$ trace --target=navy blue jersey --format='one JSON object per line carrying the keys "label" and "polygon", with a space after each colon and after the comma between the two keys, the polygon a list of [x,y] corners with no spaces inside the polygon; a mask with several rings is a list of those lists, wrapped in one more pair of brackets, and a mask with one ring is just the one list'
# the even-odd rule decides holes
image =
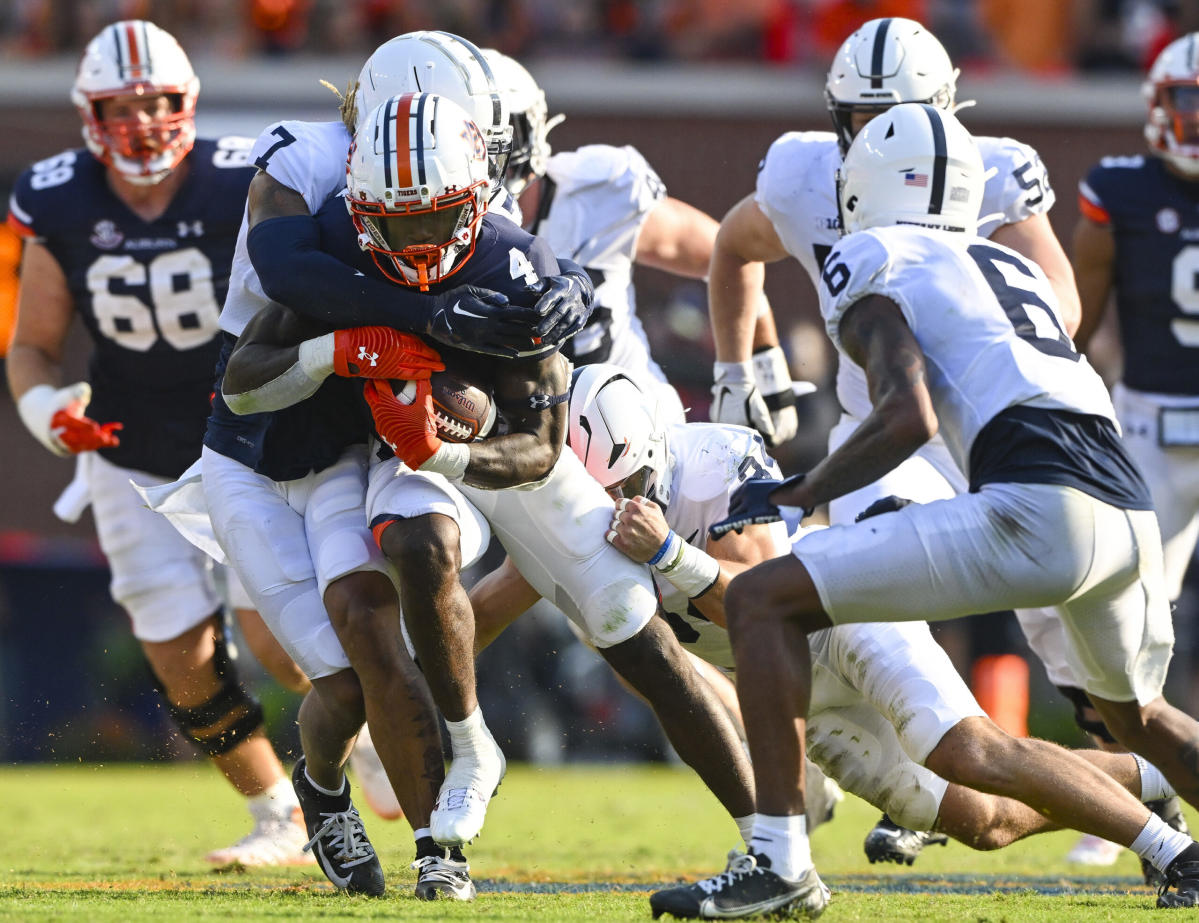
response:
{"label": "navy blue jersey", "polygon": [[[293,406],[271,414],[233,415],[217,394],[205,443],[220,453],[236,459],[278,482],[293,479],[332,465],[347,446],[367,440],[373,423],[358,380],[333,377],[326,381],[316,394]],[[532,303],[527,296],[543,277],[559,273],[557,263],[547,244],[528,234],[507,218],[487,214],[481,223],[475,251],[466,264],[444,282],[429,287],[432,294],[468,283],[502,292],[512,300]],[[341,196],[331,198],[318,212],[322,250],[367,275],[386,281],[369,254],[358,247],[358,236]],[[455,350],[433,343],[446,361],[460,368],[484,371],[495,361],[491,357]]]}
{"label": "navy blue jersey", "polygon": [[187,159],[188,174],[165,212],[153,222],[144,222],[110,191],[104,166],[85,149],[67,151],[31,166],[18,180],[10,203],[9,222],[22,235],[45,246],[63,269],[76,311],[94,341],[87,374],[94,393],[86,414],[100,422],[123,422],[119,447],[99,451],[114,464],[166,477],[177,477],[198,455],[207,417],[219,344],[217,320],[228,285],[230,267],[253,169],[246,164],[250,140],[230,137],[213,140],[198,139]]}
{"label": "navy blue jersey", "polygon": [[1124,355],[1123,381],[1133,389],[1164,394],[1199,395],[1199,275],[1199,183],[1183,181],[1170,172],[1157,156],[1106,157],[1093,167],[1080,185],[1080,211],[1093,221],[1110,226],[1115,242],[1114,286]]}

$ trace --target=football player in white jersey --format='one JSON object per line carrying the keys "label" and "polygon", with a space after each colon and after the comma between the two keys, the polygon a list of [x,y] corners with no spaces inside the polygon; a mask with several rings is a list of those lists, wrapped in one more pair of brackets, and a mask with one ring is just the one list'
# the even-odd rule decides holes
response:
{"label": "football player in white jersey", "polygon": [[[483,52],[492,66],[510,112],[514,135],[504,184],[519,202],[527,230],[548,240],[556,253],[582,264],[596,281],[596,301],[588,324],[569,343],[566,351],[576,366],[600,362],[616,364],[659,386],[662,412],[682,423],[685,411],[676,392],[653,357],[637,309],[632,277],[635,265],[649,266],[687,278],[706,279],[718,223],[705,213],[669,195],[656,172],[635,148],[596,144],[565,152],[552,153],[547,135],[564,117],[549,118],[545,95],[528,70],[512,58],[489,48]],[[799,426],[790,374],[764,295],[758,307],[753,343],[753,370],[763,403],[751,406],[757,424],[773,446],[793,438]]]}
{"label": "football player in white jersey", "polygon": [[[813,634],[813,688],[807,734],[808,752],[851,791],[897,818],[923,830],[935,826],[975,849],[996,849],[1034,833],[1057,829],[1054,823],[1014,799],[970,789],[971,782],[990,785],[995,777],[1010,779],[1018,797],[1025,748],[1036,748],[1051,768],[1057,765],[1056,746],[1042,741],[1016,741],[993,724],[985,715],[923,623],[840,626]],[[709,528],[726,517],[731,493],[748,478],[781,478],[759,435],[749,428],[705,423],[663,425],[654,416],[651,399],[618,367],[600,364],[576,371],[570,407],[571,443],[590,473],[616,498],[616,509],[605,538],[634,561],[651,562],[663,614],[686,649],[730,673],[735,669],[722,600],[731,577],[757,564],[788,553],[791,543],[782,522],[757,524],[711,539]],[[1085,750],[1082,754],[1134,793],[1150,799],[1171,791],[1158,770],[1132,756]],[[1059,785],[1052,796],[1064,802],[1078,799],[1070,784]],[[972,748],[988,753],[988,768],[962,757]],[[664,897],[651,902],[655,913],[683,910]],[[925,763],[943,768],[952,783],[925,768]],[[907,669],[893,669],[898,654]]]}
{"label": "football player in white jersey", "polygon": [[[226,639],[222,600],[209,561],[146,509],[129,483],[160,484],[178,475],[198,448],[211,390],[211,371],[219,348],[218,303],[228,279],[236,229],[250,176],[244,138],[196,139],[195,113],[200,81],[176,39],[150,21],[126,20],[108,25],[87,45],[70,95],[81,117],[86,149],[69,150],[35,164],[16,182],[8,222],[24,240],[18,321],[7,364],[8,381],[23,422],[50,452],[76,458],[76,477],[54,511],[74,522],[90,503],[111,576],[111,594],[126,612],[173,721],[245,798],[255,826],[245,839],[207,855],[218,866],[308,863],[294,795],[264,729],[262,708],[241,682]],[[306,683],[250,607],[234,578],[226,583],[249,645],[279,681],[298,691]],[[61,387],[63,349],[78,316],[94,344],[87,380]]]}
{"label": "football player in white jersey", "polygon": [[[852,143],[837,179],[846,235],[828,256],[822,277],[821,310],[842,359],[865,370],[874,407],[853,436],[804,476],[746,482],[732,495],[729,518],[713,526],[712,534],[782,518],[797,520],[815,505],[854,490],[893,468],[940,429],[960,471],[969,473],[972,492],[809,533],[796,541],[791,553],[736,576],[724,594],[742,709],[755,768],[758,812],[750,858],[717,879],[717,895],[691,886],[701,912],[705,899],[729,917],[785,907],[811,893],[812,860],[804,826],[801,766],[804,720],[812,689],[809,632],[856,622],[939,620],[1012,607],[1060,606],[1067,631],[1067,659],[1114,736],[1155,764],[1180,796],[1199,803],[1199,775],[1191,760],[1199,723],[1165,702],[1161,692],[1173,642],[1158,531],[1147,486],[1121,443],[1106,387],[1066,336],[1049,281],[1036,264],[975,234],[985,169],[974,141],[951,113],[927,104],[902,104],[873,119]],[[1165,874],[1157,906],[1192,906],[1199,902],[1199,845],[1130,798],[1112,779],[1072,753],[1057,751],[1079,801],[1058,806],[1054,821],[1127,845]],[[1048,815],[1046,772],[1029,749],[1021,798]],[[1005,791],[994,778],[986,788]]]}
{"label": "football player in white jersey", "polygon": [[[711,419],[755,426],[741,409],[743,402],[722,400],[720,381],[746,378],[764,264],[794,256],[819,289],[826,256],[839,240],[841,219],[836,199],[835,174],[856,131],[870,118],[898,102],[925,102],[949,110],[955,110],[957,72],[939,41],[914,20],[887,17],[867,22],[842,43],[827,74],[826,96],[834,132],[787,132],[772,143],[759,169],[756,191],[734,206],[723,219],[714,248],[709,284],[710,308],[717,358]],[[1036,150],[1010,138],[979,137],[975,139],[988,170],[978,234],[1015,250],[1038,264],[1049,278],[1061,308],[1067,335],[1077,328],[1080,316],[1072,269],[1046,217],[1056,198]],[[847,523],[876,500],[893,495],[919,502],[947,498],[967,489],[939,436],[926,443],[909,459],[875,483],[829,504],[830,523]],[[865,379],[858,367],[843,361],[838,366],[836,388],[843,415],[828,436],[833,451],[849,437],[871,409]],[[1030,645],[1041,655],[1041,632],[1029,632]],[[1039,624],[1056,615],[1031,613]],[[892,829],[885,818],[876,831]],[[1045,649],[1043,659],[1054,661],[1051,651]]]}

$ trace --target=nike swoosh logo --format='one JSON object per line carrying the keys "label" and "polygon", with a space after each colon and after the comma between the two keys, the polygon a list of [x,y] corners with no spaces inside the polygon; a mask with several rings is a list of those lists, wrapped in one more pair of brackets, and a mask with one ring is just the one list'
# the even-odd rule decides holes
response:
{"label": "nike swoosh logo", "polygon": [[338,888],[343,890],[347,888],[351,881],[349,876],[343,877],[336,874],[333,870],[323,851],[323,845],[318,841],[316,848],[320,862],[320,866],[332,883]]}
{"label": "nike swoosh logo", "polygon": [[484,315],[480,315],[461,308],[460,302],[455,302],[451,312],[459,315],[479,319],[487,319]]}

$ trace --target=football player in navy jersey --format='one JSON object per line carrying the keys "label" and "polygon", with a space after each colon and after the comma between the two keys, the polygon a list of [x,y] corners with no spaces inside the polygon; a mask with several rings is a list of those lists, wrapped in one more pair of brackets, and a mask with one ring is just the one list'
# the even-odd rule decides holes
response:
{"label": "football player in navy jersey", "polygon": [[[732,723],[709,689],[697,678],[665,624],[654,618],[657,600],[646,571],[604,543],[599,525],[611,520],[612,502],[571,452],[563,452],[568,366],[553,347],[543,347],[526,357],[483,360],[443,349],[445,362],[492,388],[506,427],[501,433],[469,443],[446,442],[436,434],[428,383],[418,382],[411,403],[396,396],[388,382],[370,380],[364,389],[379,435],[396,454],[372,469],[366,509],[377,540],[399,573],[406,625],[452,737],[454,756],[433,817],[434,836],[443,843],[479,829],[488,800],[504,775],[504,758],[482,722],[474,689],[472,612],[457,571],[487,544],[478,533],[490,525],[526,579],[542,594],[555,599],[611,664],[653,705],[681,756],[695,767],[732,816],[749,828],[747,766]],[[318,215],[323,248],[362,273],[435,295],[463,281],[498,291],[517,301],[558,266],[549,246],[505,219],[486,214],[486,156],[480,132],[458,106],[433,94],[410,94],[391,98],[370,113],[355,138],[345,199],[329,202]],[[238,413],[271,410],[308,397],[337,369],[345,347],[366,331],[338,331],[288,346],[281,332],[292,312],[277,305],[260,314],[239,340],[222,385],[223,396]],[[395,378],[394,364],[414,355],[411,343],[390,344],[379,337],[367,349],[378,369],[358,368],[361,377]]]}
{"label": "football player in navy jersey", "polygon": [[[307,863],[296,800],[264,730],[261,706],[240,684],[226,641],[211,565],[161,519],[148,512],[129,482],[157,485],[177,477],[195,457],[205,427],[218,344],[217,320],[250,176],[244,138],[195,139],[194,110],[200,82],[175,38],[149,22],[133,20],[110,24],[87,45],[71,95],[84,123],[85,149],[69,150],[34,165],[20,177],[10,203],[9,222],[25,239],[18,322],[7,365],[9,383],[25,426],[54,455],[77,455],[76,483],[55,509],[74,520],[87,503],[64,509],[67,497],[90,500],[102,549],[112,570],[111,593],[127,612],[174,720],[247,800],[255,829],[238,843],[207,856],[214,864],[271,865]],[[247,639],[276,674],[294,689],[307,683],[243,602]],[[87,379],[61,388],[63,344],[77,315],[94,341]]]}
{"label": "football player in navy jersey", "polygon": [[[1199,535],[1199,369],[1194,351],[1199,345],[1199,287],[1195,286],[1199,261],[1199,34],[1193,33],[1173,41],[1157,56],[1142,87],[1149,110],[1144,132],[1153,156],[1105,156],[1089,170],[1079,187],[1079,216],[1073,235],[1074,265],[1083,317],[1074,342],[1085,350],[1104,316],[1114,293],[1123,358],[1123,375],[1112,391],[1124,442],[1149,483],[1162,536],[1167,589],[1172,600],[1177,599]],[[1079,724],[1108,749],[1120,749],[1060,657],[1046,664],[1051,679],[1074,703]],[[1058,653],[1062,648],[1060,621],[1037,626],[1047,650]],[[1120,850],[1107,843],[1107,850],[1078,854],[1096,864],[1114,862]],[[1176,801],[1154,808],[1177,825],[1186,825]],[[1151,884],[1158,878],[1151,866],[1143,868]]]}

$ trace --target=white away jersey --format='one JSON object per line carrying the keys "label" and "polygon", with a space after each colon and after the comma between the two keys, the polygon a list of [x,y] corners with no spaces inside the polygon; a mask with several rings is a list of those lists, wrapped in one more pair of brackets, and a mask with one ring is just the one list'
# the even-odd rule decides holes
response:
{"label": "white away jersey", "polygon": [[[272,125],[258,137],[250,154],[251,163],[277,181],[303,195],[311,214],[315,214],[325,200],[345,187],[347,153],[352,137],[341,121],[324,122],[284,121]],[[220,328],[237,337],[252,317],[270,301],[263,291],[247,251],[248,220],[244,216],[235,247],[229,289],[220,318]]]}
{"label": "white away jersey", "polygon": [[665,186],[641,154],[630,146],[588,145],[573,151],[554,154],[548,159],[547,174],[552,197],[548,212],[529,231],[547,240],[556,254],[573,260],[587,269],[596,286],[596,305],[588,324],[568,345],[576,364],[609,362],[665,380],[663,373],[649,357],[649,346],[636,313],[632,277],[638,234],[650,211],[666,196]]}
{"label": "white away jersey", "polygon": [[[782,479],[777,464],[766,452],[761,436],[749,428],[721,424],[692,423],[673,425],[666,430],[672,465],[670,502],[665,511],[666,522],[685,541],[701,549],[707,549],[709,526],[727,517],[730,494],[746,479],[765,477]],[[654,570],[653,575],[668,622],[682,643],[695,654],[717,666],[732,670],[734,665],[726,630],[708,621],[681,591]],[[780,522],[769,526],[774,534],[776,551],[780,555],[787,553],[790,547],[786,527]]]}
{"label": "white away jersey", "polygon": [[[801,263],[817,287],[826,256],[840,239],[840,222],[834,177],[843,160],[833,132],[789,132],[774,141],[759,168],[755,200],[762,212],[769,218],[786,250]],[[975,137],[985,167],[992,172],[986,181],[980,215],[984,219],[977,234],[988,238],[997,228],[1048,212],[1056,200],[1045,169],[1035,149],[1009,138]],[[870,411],[865,379],[858,368],[839,364],[836,392],[844,410],[860,419]]]}
{"label": "white away jersey", "polygon": [[901,309],[925,355],[931,396],[940,422],[940,433],[962,472],[969,475],[969,451],[979,430],[1000,412],[1017,404],[1115,418],[1106,387],[1065,333],[1051,284],[1037,265],[1011,250],[977,237],[910,226],[893,226],[865,230],[845,236],[829,255],[818,287],[825,326],[840,354],[842,366],[853,366],[864,381],[864,372],[844,354],[838,330],[845,311],[867,295],[878,294],[893,300]]}

